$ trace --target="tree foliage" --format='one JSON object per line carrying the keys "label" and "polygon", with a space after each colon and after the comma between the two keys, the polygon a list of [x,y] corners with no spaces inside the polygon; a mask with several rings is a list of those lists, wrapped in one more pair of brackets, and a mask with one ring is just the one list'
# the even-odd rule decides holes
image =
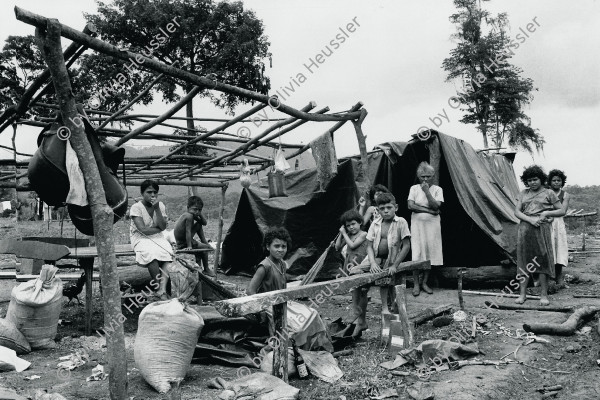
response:
{"label": "tree foliage", "polygon": [[457,97],[460,104],[466,108],[460,108],[467,112],[460,121],[467,124],[475,124],[483,137],[485,147],[488,148],[488,136],[495,147],[501,147],[506,141],[512,148],[521,148],[531,153],[534,147],[538,152],[543,149],[544,139],[537,129],[532,128],[530,119],[523,110],[533,99],[532,92],[536,90],[531,79],[522,77],[522,69],[511,64],[509,60],[524,41],[511,39],[508,33],[508,19],[505,12],[494,16],[479,6],[480,0],[453,0],[458,12],[450,16],[450,21],[456,25],[457,33],[452,37],[457,40],[457,46],[450,51],[450,56],[444,60],[442,66],[448,72],[447,81],[451,81],[459,78],[463,79],[465,91],[458,93]]}
{"label": "tree foliage", "polygon": [[[176,67],[195,74],[214,77],[219,81],[267,94],[270,87],[269,78],[264,75],[265,67],[263,60],[269,56],[268,49],[269,43],[263,33],[264,29],[261,21],[250,10],[244,10],[242,2],[227,2],[215,3],[210,0],[115,0],[109,4],[98,1],[98,13],[86,15],[87,20],[95,25],[101,39],[119,47],[151,57],[168,64],[177,63]],[[113,61],[115,70],[108,69],[96,60],[88,57],[84,62],[84,66],[92,76],[98,77],[94,89],[103,89],[108,82],[134,96],[142,90],[143,85],[136,87],[135,82],[148,81],[152,75],[142,69],[143,65],[134,66],[134,73],[126,66],[132,62]],[[191,85],[167,77],[154,86],[167,102],[177,101],[180,97],[176,90],[175,82],[185,88],[185,93],[192,89]],[[231,113],[236,106],[247,101],[228,94],[213,95],[209,90],[204,90],[199,96],[210,98],[213,103]],[[119,83],[119,72],[128,78],[125,82]],[[188,107],[188,117],[191,117],[191,107]]]}
{"label": "tree foliage", "polygon": [[[35,43],[35,39],[33,35],[26,36],[9,36],[6,40],[0,56],[0,111],[4,111],[11,106],[16,106],[28,86],[42,73],[45,68],[45,63],[41,54]],[[38,113],[32,111],[29,115]]]}

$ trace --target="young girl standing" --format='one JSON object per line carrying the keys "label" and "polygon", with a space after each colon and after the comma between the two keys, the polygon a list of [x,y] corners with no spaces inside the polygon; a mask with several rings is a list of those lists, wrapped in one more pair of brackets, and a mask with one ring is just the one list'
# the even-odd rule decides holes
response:
{"label": "young girl standing", "polygon": [[[555,278],[555,272],[554,257],[551,236],[551,224],[554,217],[560,217],[564,215],[560,201],[554,191],[547,189],[543,186],[548,178],[540,166],[534,165],[525,169],[520,179],[528,187],[520,193],[515,209],[515,216],[521,221],[518,228],[517,251],[517,264],[518,270],[538,273],[541,286],[541,294],[540,305],[548,305],[549,301],[547,296],[548,286],[548,277]],[[520,296],[516,301],[519,305],[526,301],[526,291],[530,276],[526,274],[520,285]],[[537,267],[533,270],[526,267],[529,265],[533,266],[534,262]]]}
{"label": "young girl standing", "polygon": [[[552,239],[555,258],[555,268],[556,282],[559,287],[564,287],[563,267],[568,266],[568,248],[566,228],[562,217],[555,217],[552,223]],[[561,210],[566,214],[569,207],[571,196],[563,190],[566,180],[566,176],[563,171],[555,169],[549,172],[548,179],[550,187],[556,194],[562,205]]]}

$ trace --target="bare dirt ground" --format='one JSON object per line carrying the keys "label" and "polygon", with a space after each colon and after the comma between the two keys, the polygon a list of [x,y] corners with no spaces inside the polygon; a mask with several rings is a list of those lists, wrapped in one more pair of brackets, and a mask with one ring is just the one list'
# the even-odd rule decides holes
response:
{"label": "bare dirt ground", "polygon": [[[597,317],[584,325],[592,328],[590,333],[564,337],[543,335],[551,344],[536,343],[519,347],[515,358],[514,353],[507,358],[520,361],[528,365],[513,364],[500,366],[466,366],[458,370],[433,373],[427,381],[431,386],[437,400],[488,399],[540,399],[542,395],[534,390],[545,385],[561,384],[564,388],[556,399],[600,399],[600,369],[596,362],[600,357],[600,338],[597,330],[598,322]],[[96,363],[107,365],[105,340],[97,336],[83,337],[83,308],[74,302],[68,306],[66,297],[61,319],[65,325],[58,326],[57,349],[32,352],[22,357],[33,364],[23,373],[9,372],[0,373],[0,386],[10,388],[25,396],[40,388],[59,393],[68,399],[108,399],[108,381],[85,382]],[[376,389],[396,388],[400,399],[410,399],[405,389],[421,379],[414,375],[406,377],[394,376],[377,365],[394,357],[378,345],[381,303],[378,291],[371,289],[369,307],[369,327],[362,340],[350,347],[351,356],[337,358],[344,375],[336,384],[328,384],[313,378],[306,381],[291,380],[291,384],[301,389],[300,399],[368,399],[369,390]],[[513,334],[526,322],[563,322],[569,314],[549,312],[487,310],[483,301],[492,298],[484,296],[465,296],[466,311],[470,316],[480,313],[487,316],[491,323],[488,336],[478,333],[476,340],[481,351],[480,359],[497,360],[523,344],[523,339],[509,338],[500,327],[510,330]],[[572,298],[574,293],[600,293],[600,254],[577,255],[567,269],[568,273],[578,278],[577,283],[550,296],[552,304],[573,305],[600,304],[600,299]],[[236,378],[236,368],[212,365],[192,365],[188,375],[182,385],[182,399],[217,399],[220,391],[207,388],[207,380],[218,376],[227,380]],[[133,346],[139,313],[127,314],[128,319],[125,323],[130,399],[161,399],[165,397],[156,393],[142,378],[133,358]],[[59,236],[57,222],[53,222],[49,230],[43,222],[16,223],[8,219],[0,219],[0,238],[27,236]],[[433,295],[422,294],[416,298],[409,295],[408,312],[452,302],[458,310],[458,298],[455,290],[436,289]],[[318,310],[327,322],[350,314],[350,295],[331,297]],[[416,343],[433,338],[448,339],[462,329],[461,323],[455,322],[443,328],[434,328],[430,322],[416,328]],[[58,358],[84,348],[90,356],[91,362],[68,373],[57,369]],[[4,279],[0,284],[0,318],[5,315],[14,281]],[[103,319],[100,294],[96,283],[94,289],[94,329],[101,328]],[[117,224],[116,234],[118,244],[127,239],[126,228]],[[248,277],[224,277],[219,278],[241,285],[247,283]],[[65,222],[65,236],[73,236],[73,228]],[[591,240],[587,246],[600,247],[600,241]],[[207,236],[214,237],[214,228],[209,228]],[[40,379],[24,380],[33,375],[39,375]],[[576,241],[571,246],[581,246]],[[9,264],[5,258],[4,267]],[[529,300],[533,305],[538,301]]]}

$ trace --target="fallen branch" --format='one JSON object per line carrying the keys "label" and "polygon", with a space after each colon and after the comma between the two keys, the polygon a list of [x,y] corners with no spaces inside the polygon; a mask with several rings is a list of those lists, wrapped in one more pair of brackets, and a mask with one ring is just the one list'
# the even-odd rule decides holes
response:
{"label": "fallen branch", "polygon": [[410,321],[412,323],[416,326],[424,323],[438,316],[446,313],[451,311],[453,307],[451,303],[433,308],[428,308],[418,313],[413,315],[409,315]]}
{"label": "fallen branch", "polygon": [[562,385],[557,385],[553,386],[548,386],[536,389],[536,391],[541,392],[552,392],[556,391],[561,390],[563,389]]}
{"label": "fallen branch", "polygon": [[522,310],[541,311],[564,312],[569,312],[573,311],[573,306],[540,306],[536,305],[516,304],[497,304],[489,301],[485,301],[486,307],[493,307],[498,309],[509,310]]}
{"label": "fallen branch", "polygon": [[532,365],[526,364],[523,362],[518,362],[519,364],[532,368],[545,372],[556,373],[570,374],[573,372],[567,371],[555,370],[551,370],[544,368],[539,367]]}
{"label": "fallen branch", "polygon": [[572,315],[562,324],[542,323],[523,324],[523,329],[527,332],[532,332],[536,334],[546,334],[568,336],[573,335],[577,327],[581,320],[593,315],[600,310],[600,307],[596,306],[585,306],[574,311]]}
{"label": "fallen branch", "polygon": [[[505,294],[502,292],[497,293],[491,292],[472,291],[470,290],[462,290],[463,295],[464,294],[476,295],[491,296],[498,296],[512,298],[518,298],[519,296],[520,295],[512,294]],[[541,296],[532,295],[528,295],[527,298],[530,299],[535,299],[539,300]]]}

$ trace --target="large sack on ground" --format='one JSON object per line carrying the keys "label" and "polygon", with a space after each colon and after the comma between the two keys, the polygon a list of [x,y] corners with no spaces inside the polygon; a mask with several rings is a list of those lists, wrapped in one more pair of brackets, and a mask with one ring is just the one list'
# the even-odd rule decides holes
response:
{"label": "large sack on ground", "polygon": [[0,346],[3,346],[13,350],[18,354],[25,354],[30,352],[31,348],[27,340],[23,335],[16,327],[13,323],[5,319],[0,319]]}
{"label": "large sack on ground", "polygon": [[140,314],[134,348],[134,357],[137,367],[145,380],[149,384],[160,393],[166,393],[170,388],[169,382],[179,378],[183,379],[188,371],[197,341],[204,324],[202,317],[194,310],[176,299],[151,303]]}
{"label": "large sack on ground", "polygon": [[38,278],[21,284],[12,289],[11,299],[6,316],[6,320],[12,323],[23,335],[29,343],[32,349],[46,349],[55,347],[54,339],[56,335],[59,318],[62,307],[63,283],[55,274],[58,269],[50,265],[44,265]]}

